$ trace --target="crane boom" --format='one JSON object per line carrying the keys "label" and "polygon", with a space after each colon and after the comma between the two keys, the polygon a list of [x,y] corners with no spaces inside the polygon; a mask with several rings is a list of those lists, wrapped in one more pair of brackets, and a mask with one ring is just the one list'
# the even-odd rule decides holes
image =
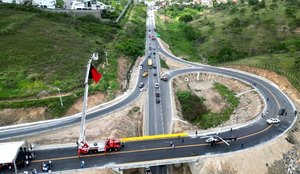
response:
{"label": "crane boom", "polygon": [[79,145],[81,143],[85,143],[85,123],[87,110],[87,106],[88,90],[88,82],[90,69],[92,60],[98,60],[98,53],[93,53],[89,61],[88,61],[86,73],[85,80],[84,84],[85,88],[83,102],[83,107],[81,121],[80,132],[80,136],[78,141]]}

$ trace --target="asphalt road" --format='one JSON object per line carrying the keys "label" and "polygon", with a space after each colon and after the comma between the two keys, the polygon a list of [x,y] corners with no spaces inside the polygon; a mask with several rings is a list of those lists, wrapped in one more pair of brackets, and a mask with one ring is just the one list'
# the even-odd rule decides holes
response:
{"label": "asphalt road", "polygon": [[[216,154],[236,151],[255,146],[270,140],[281,134],[291,126],[296,118],[293,114],[294,107],[287,97],[275,86],[269,82],[257,77],[227,69],[221,69],[214,67],[192,64],[195,68],[177,70],[169,72],[165,75],[170,79],[177,75],[194,72],[207,73],[215,73],[226,76],[239,79],[249,83],[261,93],[264,98],[270,97],[266,109],[270,112],[264,118],[260,117],[252,124],[239,128],[233,128],[233,131],[220,132],[219,137],[231,137],[238,136],[238,140],[231,142],[229,147],[222,142],[215,147],[210,147],[205,143],[205,139],[196,136],[184,138],[184,144],[179,138],[126,143],[125,148],[118,152],[109,153],[105,157],[103,153],[83,156],[78,160],[75,146],[71,148],[57,149],[52,149],[40,151],[36,151],[37,157],[25,170],[29,170],[32,168],[40,169],[40,166],[43,161],[51,160],[55,170],[62,170],[79,169],[81,160],[85,161],[86,167],[108,166],[114,164],[135,163],[137,162],[167,159],[181,159],[185,157],[199,156]],[[48,130],[49,128],[54,129],[59,127],[71,125],[80,122],[80,118],[74,118],[60,123],[56,123],[52,125],[42,125],[34,127],[28,127],[17,130],[12,129],[8,131],[0,131],[0,138],[8,138],[13,136],[30,134]],[[165,92],[161,92],[162,104],[162,112],[164,125],[168,125],[172,117],[168,101],[171,99],[170,92],[166,92],[170,89],[169,83],[160,80],[160,90]],[[91,119],[101,116],[125,106],[136,99],[140,94],[140,90],[136,87],[132,94],[127,98],[112,106],[94,113],[88,114],[87,119]],[[150,86],[155,82],[155,78],[149,72],[149,78],[144,78],[139,75],[139,81],[149,82],[149,91],[149,95],[154,93],[155,88]],[[280,123],[276,125],[268,125],[265,120],[272,117],[279,117]],[[287,116],[278,116],[277,113],[281,107],[287,109]],[[170,58],[186,63],[188,63],[170,55],[161,48],[160,51]],[[171,141],[176,145],[175,149],[170,148]],[[154,112],[158,112],[158,106],[156,108]],[[154,90],[150,93],[150,88]]]}
{"label": "asphalt road", "polygon": [[[161,94],[160,85],[157,87],[155,87],[155,83],[160,84],[159,74],[160,66],[159,59],[157,53],[157,42],[150,37],[156,36],[156,32],[154,31],[155,25],[155,15],[153,10],[148,7],[147,12],[147,25],[146,29],[147,29],[146,43],[147,47],[146,56],[153,61],[153,66],[149,70],[149,76],[148,100],[147,105],[148,103],[148,114],[146,114],[147,120],[146,124],[149,124],[147,132],[147,135],[153,135],[158,134],[171,133],[165,131],[166,127],[164,123],[162,112],[161,97],[157,97],[156,94],[157,93]],[[168,174],[167,166],[163,166],[154,166],[150,168],[153,174]]]}

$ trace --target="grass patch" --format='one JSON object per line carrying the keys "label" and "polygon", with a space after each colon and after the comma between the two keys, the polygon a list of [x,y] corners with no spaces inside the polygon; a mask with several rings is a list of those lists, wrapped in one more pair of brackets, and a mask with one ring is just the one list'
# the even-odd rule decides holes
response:
{"label": "grass patch", "polygon": [[173,20],[175,21],[170,22],[162,20],[158,17],[157,16],[156,21],[158,32],[161,36],[162,39],[168,42],[171,51],[176,55],[183,57],[188,60],[196,60],[197,57],[195,47],[193,43],[190,39],[195,34],[193,28],[191,28],[183,22]]}
{"label": "grass patch", "polygon": [[197,96],[189,91],[178,91],[177,90],[176,95],[178,98],[181,105],[183,117],[190,122],[194,122],[194,121],[198,116],[207,112],[205,106],[203,105],[204,99]]}
{"label": "grass patch", "polygon": [[[193,61],[199,61],[211,63],[218,63],[238,60],[246,57],[271,53],[285,53],[293,51],[300,51],[300,35],[295,30],[300,27],[300,19],[299,2],[286,0],[280,1],[267,0],[263,1],[257,1],[245,0],[244,3],[236,3],[218,4],[211,8],[207,8],[189,7],[174,5],[159,11],[160,16],[157,20],[158,30],[161,34],[161,37],[171,46],[171,50],[178,56],[184,56]],[[182,22],[181,16],[191,16],[192,20],[184,18],[190,22]]]}
{"label": "grass patch", "polygon": [[[144,54],[144,38],[146,11],[146,6],[142,5],[134,5],[128,12],[127,16],[132,16],[122,20],[122,24],[106,23],[102,23],[93,16],[72,17],[65,14],[52,13],[25,6],[0,4],[0,41],[1,45],[0,50],[0,100],[26,99],[28,97],[36,96],[42,91],[46,91],[49,93],[57,93],[57,89],[52,86],[59,87],[62,92],[73,92],[75,96],[64,97],[66,104],[64,102],[64,108],[55,108],[57,99],[50,99],[37,101],[11,102],[8,104],[1,103],[1,108],[16,108],[42,106],[49,108],[49,113],[54,117],[62,116],[71,104],[83,94],[83,92],[77,93],[78,91],[82,91],[87,62],[93,52],[99,52],[99,61],[93,61],[93,63],[103,75],[101,81],[96,85],[90,85],[90,93],[100,91],[105,93],[109,92],[113,97],[120,88],[117,72],[118,63],[117,59],[121,56],[128,58],[130,63],[135,61],[137,57]],[[102,66],[105,61],[105,50],[108,54],[109,66]]]}
{"label": "grass patch", "polygon": [[80,95],[78,95],[74,94],[74,95],[62,97],[63,105],[63,107],[61,106],[59,97],[55,98],[46,99],[36,100],[33,101],[33,100],[17,102],[0,102],[0,109],[10,108],[14,109],[23,108],[30,108],[43,107],[47,107],[47,113],[51,115],[52,118],[58,118],[64,115],[67,111],[80,97]]}
{"label": "grass patch", "polygon": [[166,63],[163,59],[160,59],[160,64],[162,68],[164,68],[169,69],[168,65]]}

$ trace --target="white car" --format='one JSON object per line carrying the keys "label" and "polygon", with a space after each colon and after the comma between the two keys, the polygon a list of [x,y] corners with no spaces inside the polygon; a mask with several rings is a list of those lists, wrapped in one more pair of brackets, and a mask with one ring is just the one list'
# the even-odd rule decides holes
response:
{"label": "white car", "polygon": [[139,68],[141,71],[143,69],[143,65],[140,65]]}
{"label": "white car", "polygon": [[159,88],[159,84],[157,83],[155,83],[155,88]]}
{"label": "white car", "polygon": [[271,118],[266,120],[268,124],[276,124],[280,122],[281,121],[277,118]]}

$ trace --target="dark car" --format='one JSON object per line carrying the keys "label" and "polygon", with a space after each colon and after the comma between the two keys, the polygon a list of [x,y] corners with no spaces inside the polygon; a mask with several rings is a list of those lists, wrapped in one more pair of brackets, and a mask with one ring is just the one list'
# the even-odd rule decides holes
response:
{"label": "dark car", "polygon": [[144,83],[142,81],[139,85],[139,88],[143,88],[144,87]]}
{"label": "dark car", "polygon": [[168,81],[167,77],[162,77],[161,80],[166,81]]}
{"label": "dark car", "polygon": [[156,98],[156,103],[160,103],[160,99],[158,98]]}
{"label": "dark car", "polygon": [[158,66],[153,66],[154,69],[158,68],[156,67]]}
{"label": "dark car", "polygon": [[160,93],[158,92],[156,92],[155,95],[156,97],[160,97]]}
{"label": "dark car", "polygon": [[284,115],[286,110],[287,109],[280,109],[278,113],[278,115]]}
{"label": "dark car", "polygon": [[157,73],[153,73],[154,76],[157,76]]}

